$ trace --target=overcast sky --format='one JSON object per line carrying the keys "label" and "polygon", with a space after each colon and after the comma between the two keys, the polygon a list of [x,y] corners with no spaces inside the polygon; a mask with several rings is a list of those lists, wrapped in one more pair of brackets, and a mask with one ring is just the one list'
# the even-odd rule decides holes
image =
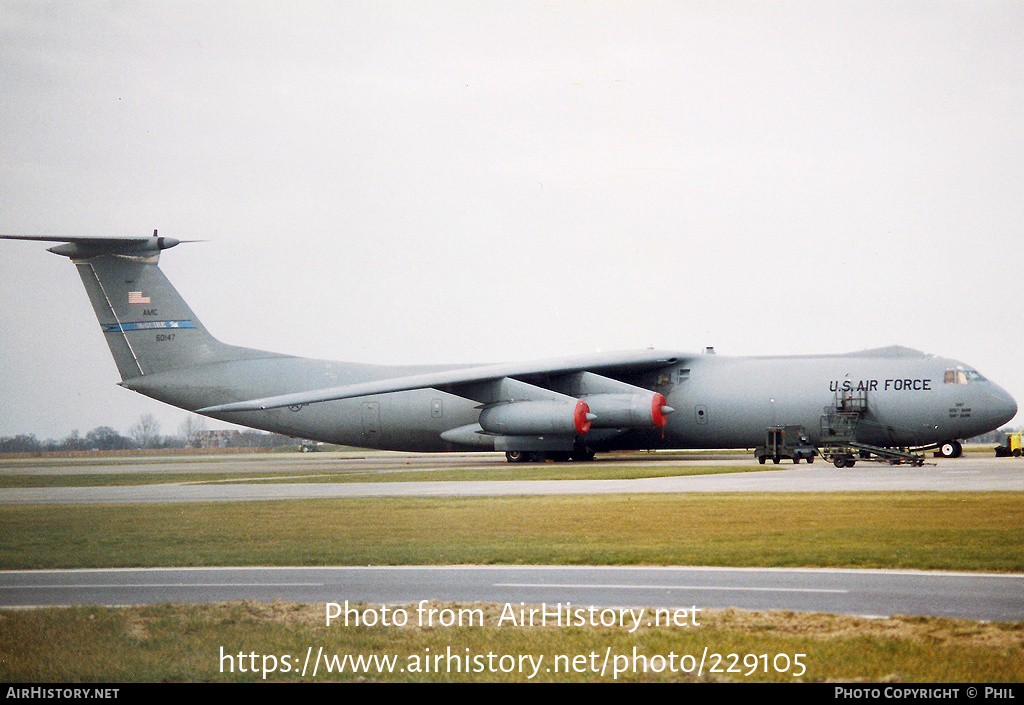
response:
{"label": "overcast sky", "polygon": [[[161,266],[214,335],[226,342],[313,357],[378,363],[497,362],[646,347],[691,351],[710,345],[727,355],[849,352],[896,343],[963,360],[1024,401],[1024,243],[1021,236],[1024,172],[1024,2],[1003,2],[640,2],[419,2],[47,2],[0,2],[0,233],[97,236],[160,235],[209,240],[164,252]],[[46,439],[109,424],[124,433],[143,412],[155,414],[168,434],[187,414],[123,389],[74,267],[38,243],[0,242],[0,436],[29,432]]]}

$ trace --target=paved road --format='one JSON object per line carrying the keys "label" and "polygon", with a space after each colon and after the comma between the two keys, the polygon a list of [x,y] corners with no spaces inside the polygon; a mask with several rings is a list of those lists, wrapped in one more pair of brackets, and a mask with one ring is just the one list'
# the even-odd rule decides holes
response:
{"label": "paved road", "polygon": [[374,606],[408,604],[426,600],[526,604],[589,606],[640,606],[686,608],[736,607],[754,610],[781,609],[871,616],[920,615],[995,621],[1024,621],[1024,575],[977,574],[907,571],[653,567],[430,566],[422,567],[221,568],[42,571],[0,571],[0,604],[8,606],[88,604],[120,605],[165,602],[204,603],[243,599],[313,603],[356,601]]}
{"label": "paved road", "polygon": [[[781,465],[778,469],[726,474],[620,480],[482,481],[440,482],[281,483],[259,484],[244,482],[205,484],[191,482],[109,487],[11,488],[0,490],[0,504],[122,503],[159,502],[237,501],[382,496],[469,496],[721,492],[968,491],[1024,491],[1024,460],[968,457],[954,460],[940,460],[920,468],[859,462],[855,468],[841,470],[820,462],[813,465]],[[246,471],[263,476],[276,466],[276,475],[300,476],[326,471],[367,471],[383,473],[404,469],[443,469],[493,467],[504,461],[496,456],[428,456],[408,454],[385,454],[377,457],[298,461],[236,461],[223,464],[200,460],[159,464],[163,472],[182,472],[219,466],[220,471]],[[655,458],[651,460],[615,461],[642,464],[666,462],[693,464],[725,464],[758,467],[752,460],[686,460]],[[103,472],[107,465],[90,466],[92,472]],[[26,466],[16,468],[21,474]]]}

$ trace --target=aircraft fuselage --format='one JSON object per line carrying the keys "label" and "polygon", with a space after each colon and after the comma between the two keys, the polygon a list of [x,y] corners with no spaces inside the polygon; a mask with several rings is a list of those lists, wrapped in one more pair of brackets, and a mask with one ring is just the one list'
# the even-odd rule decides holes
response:
{"label": "aircraft fuselage", "polygon": [[[746,448],[762,444],[767,426],[804,425],[813,441],[818,443],[822,415],[842,397],[863,394],[869,402],[858,429],[858,440],[873,445],[907,447],[922,446],[982,434],[1008,421],[1016,413],[1016,404],[1007,393],[960,362],[897,348],[846,355],[775,357],[730,357],[722,355],[678,355],[679,363],[621,379],[625,382],[663,394],[673,411],[662,429],[593,429],[582,439],[595,450],[675,448]],[[221,419],[266,430],[343,445],[410,451],[495,450],[493,436],[478,431],[454,442],[441,435],[477,423],[481,404],[437,389],[418,389],[274,409],[208,414]],[[459,367],[395,367],[349,364],[289,357],[221,363],[178,372],[149,375],[125,381],[123,385],[181,408],[196,409],[217,402],[372,381]]]}

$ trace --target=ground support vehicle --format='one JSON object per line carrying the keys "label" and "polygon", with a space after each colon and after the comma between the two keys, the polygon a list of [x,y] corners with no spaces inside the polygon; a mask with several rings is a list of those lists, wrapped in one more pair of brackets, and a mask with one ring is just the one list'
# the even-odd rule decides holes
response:
{"label": "ground support vehicle", "polygon": [[765,464],[766,460],[771,459],[773,463],[778,464],[783,459],[792,459],[794,463],[799,463],[802,459],[812,464],[818,451],[811,442],[804,426],[775,426],[767,428],[765,444],[755,449],[755,456],[760,464]]}
{"label": "ground support vehicle", "polygon": [[995,449],[995,453],[996,457],[1021,457],[1024,452],[1024,447],[1022,447],[1022,432],[1011,433],[1007,434],[1002,445],[998,445]]}

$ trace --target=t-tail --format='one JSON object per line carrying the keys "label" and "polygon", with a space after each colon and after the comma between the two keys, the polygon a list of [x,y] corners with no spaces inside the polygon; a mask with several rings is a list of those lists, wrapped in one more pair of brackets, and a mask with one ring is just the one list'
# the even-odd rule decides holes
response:
{"label": "t-tail", "polygon": [[160,251],[180,244],[178,239],[157,236],[156,230],[151,238],[98,238],[0,235],[4,239],[32,240],[64,243],[48,249],[53,253],[70,258],[78,270],[121,377],[125,381],[147,375],[248,357],[253,351],[220,343],[209,332],[158,267]]}

